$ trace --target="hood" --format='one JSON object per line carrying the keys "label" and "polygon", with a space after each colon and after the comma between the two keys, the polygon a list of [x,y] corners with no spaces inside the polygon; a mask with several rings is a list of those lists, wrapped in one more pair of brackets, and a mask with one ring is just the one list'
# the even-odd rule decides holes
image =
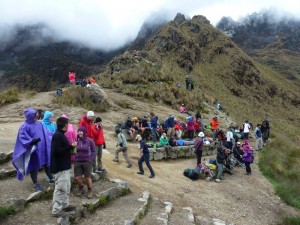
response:
{"label": "hood", "polygon": [[55,115],[53,113],[49,111],[45,111],[43,119],[43,122],[46,124],[50,124],[51,123],[50,118],[51,117]]}
{"label": "hood", "polygon": [[30,124],[35,123],[35,122],[34,118],[36,114],[36,110],[32,109],[33,108],[28,108],[24,110],[24,114],[26,118],[26,120],[25,118],[26,123]]}
{"label": "hood", "polygon": [[62,114],[61,117],[68,118],[66,114]]}
{"label": "hood", "polygon": [[226,148],[222,146],[218,147],[217,150],[218,152],[223,154],[223,152]]}
{"label": "hood", "polygon": [[82,126],[83,127],[78,128],[78,132],[77,133],[80,131],[84,132],[83,133],[83,138],[81,139],[85,139],[87,137],[86,128]]}

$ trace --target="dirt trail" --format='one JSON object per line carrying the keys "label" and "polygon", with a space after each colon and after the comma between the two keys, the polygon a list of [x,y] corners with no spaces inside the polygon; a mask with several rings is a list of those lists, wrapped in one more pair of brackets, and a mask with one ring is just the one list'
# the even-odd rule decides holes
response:
{"label": "dirt trail", "polygon": [[[173,114],[182,119],[185,117],[175,110],[169,108],[158,104],[147,102],[141,102],[134,99],[111,90],[105,90],[108,96],[116,105],[106,113],[96,113],[96,116],[101,116],[103,123],[105,134],[107,149],[103,156],[103,163],[108,172],[108,177],[122,179],[130,183],[132,191],[140,193],[145,190],[149,190],[153,196],[165,200],[170,201],[179,206],[188,207],[192,207],[195,213],[200,216],[208,219],[217,218],[229,223],[248,225],[259,224],[276,224],[281,221],[282,217],[288,215],[300,215],[300,211],[285,204],[279,197],[275,195],[273,187],[269,181],[262,175],[258,168],[257,161],[260,153],[256,153],[256,163],[252,164],[253,176],[244,176],[244,169],[236,167],[234,170],[235,174],[231,176],[226,174],[225,180],[220,183],[210,182],[199,180],[194,182],[183,176],[183,170],[188,167],[195,168],[195,159],[184,159],[157,161],[150,162],[156,173],[155,179],[148,179],[149,171],[145,169],[145,175],[143,176],[136,174],[138,170],[137,160],[139,155],[138,142],[129,143],[129,155],[134,165],[132,168],[128,169],[124,160],[120,154],[121,163],[112,162],[116,139],[114,133],[114,128],[117,123],[122,121],[129,115],[138,116],[142,116],[152,111],[157,114],[160,118],[165,119],[168,115]],[[87,111],[81,108],[70,108],[66,107],[58,109],[52,105],[51,100],[53,96],[53,92],[47,92],[38,94],[31,99],[24,100],[1,108],[0,113],[0,142],[9,142],[13,146],[18,129],[23,120],[23,116],[18,115],[25,107],[38,107],[53,111],[57,116],[64,112],[69,114],[70,119],[72,123],[77,124],[82,113]],[[8,186],[5,187],[5,182],[0,181],[3,191],[8,195],[13,196]],[[221,124],[230,123],[231,119],[225,117],[221,119]],[[118,106],[120,102],[128,104],[128,110]],[[207,124],[212,115],[204,115],[204,119]],[[40,179],[44,179],[44,174],[40,174]]]}

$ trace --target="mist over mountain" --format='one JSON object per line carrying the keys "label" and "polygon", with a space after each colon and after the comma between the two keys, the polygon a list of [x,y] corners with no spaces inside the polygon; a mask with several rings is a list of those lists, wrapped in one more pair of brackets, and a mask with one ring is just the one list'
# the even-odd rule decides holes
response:
{"label": "mist over mountain", "polygon": [[300,56],[300,20],[289,15],[283,14],[270,10],[252,14],[243,18],[239,21],[235,21],[229,17],[223,17],[217,25],[216,27],[227,35],[240,47],[253,58],[274,68],[284,75],[287,79],[294,80],[300,86],[300,68],[299,64]]}

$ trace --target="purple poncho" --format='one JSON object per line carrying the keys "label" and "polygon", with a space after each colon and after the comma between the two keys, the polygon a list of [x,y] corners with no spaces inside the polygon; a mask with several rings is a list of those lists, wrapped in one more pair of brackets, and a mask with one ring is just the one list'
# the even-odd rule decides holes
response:
{"label": "purple poncho", "polygon": [[[50,164],[50,140],[47,134],[46,130],[40,121],[35,121],[34,116],[35,118],[36,110],[29,108],[24,110],[24,114],[26,118],[24,123],[20,126],[17,137],[14,149],[13,158],[12,162],[17,171],[17,180],[23,180],[25,175],[29,174],[32,171],[39,170],[44,164],[47,168]],[[33,146],[30,146],[30,142],[36,138],[40,138],[41,140],[39,143]]]}

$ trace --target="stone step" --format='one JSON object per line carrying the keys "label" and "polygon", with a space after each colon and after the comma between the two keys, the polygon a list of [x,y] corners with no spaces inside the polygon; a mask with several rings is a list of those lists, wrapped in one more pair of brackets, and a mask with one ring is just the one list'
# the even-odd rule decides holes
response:
{"label": "stone step", "polygon": [[[61,223],[61,218],[59,219],[52,217],[51,213],[52,207],[52,192],[47,196],[39,196],[42,198],[38,201],[30,201],[23,203],[23,207],[18,208],[16,213],[10,216],[4,220],[0,222],[2,224],[12,225],[15,224],[25,225],[46,224],[68,224],[70,220],[72,222],[76,222],[80,221],[81,217],[89,215],[93,211],[99,207],[103,206],[108,202],[112,201],[117,198],[124,195],[128,194],[129,190],[129,186],[126,182],[119,180],[114,180],[110,181],[105,180],[95,183],[93,187],[93,191],[94,193],[93,198],[87,200],[86,196],[77,197],[75,194],[75,190],[71,190],[70,201],[71,204],[76,206],[77,208],[76,212],[71,212],[68,217],[64,218],[64,223]],[[41,215],[37,217],[33,218],[32,219],[32,215]],[[44,193],[42,192],[35,192],[38,193]]]}
{"label": "stone step", "polygon": [[85,225],[97,224],[98,225],[106,225],[110,224],[119,225],[125,225],[123,224],[129,225],[138,224],[140,219],[145,213],[148,207],[150,194],[146,190],[142,195],[140,194],[132,193],[122,197],[106,205],[105,207],[97,209],[93,214],[91,214],[86,218],[80,221],[80,224]]}
{"label": "stone step", "polygon": [[153,199],[150,204],[150,206],[145,216],[141,220],[140,225],[163,225],[168,224],[169,217],[173,206],[173,204],[169,202],[163,202],[157,199]]}
{"label": "stone step", "polygon": [[170,217],[169,224],[172,225],[191,225],[195,224],[195,216],[194,216],[192,208],[188,207],[173,207],[173,210]]}

